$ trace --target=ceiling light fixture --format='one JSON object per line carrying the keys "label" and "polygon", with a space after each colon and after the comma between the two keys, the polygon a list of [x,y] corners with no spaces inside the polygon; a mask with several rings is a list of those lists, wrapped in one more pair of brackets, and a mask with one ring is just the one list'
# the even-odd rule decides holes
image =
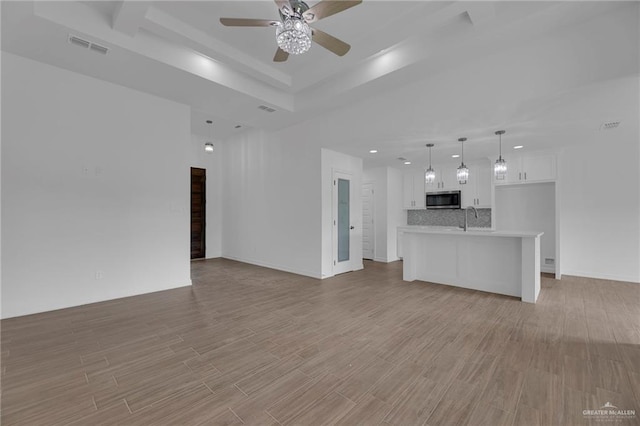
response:
{"label": "ceiling light fixture", "polygon": [[458,141],[461,142],[461,165],[457,169],[457,179],[460,184],[466,184],[469,176],[469,170],[464,163],[464,143],[468,138],[459,138]]}
{"label": "ceiling light fixture", "polygon": [[[204,148],[207,153],[210,153],[214,151],[214,145],[211,141],[205,143],[205,147]],[[210,120],[206,120],[206,122],[209,126],[209,137],[210,141],[212,138],[211,135],[212,121]]]}
{"label": "ceiling light fixture", "polygon": [[454,154],[450,156],[453,158],[458,158],[461,156],[458,154]]}
{"label": "ceiling light fixture", "polygon": [[372,149],[368,152],[372,154],[378,153],[378,150],[376,149]]}
{"label": "ceiling light fixture", "polygon": [[283,22],[276,25],[276,40],[279,48],[288,53],[296,55],[305,53],[310,49],[311,45],[312,30],[302,17],[298,12],[292,12],[290,16],[285,16]]}
{"label": "ceiling light fixture", "polygon": [[499,130],[494,133],[499,136],[499,157],[496,161],[494,167],[494,174],[496,180],[504,180],[507,173],[507,165],[506,161],[502,158],[501,153],[501,138],[504,133],[505,135],[505,130]]}
{"label": "ceiling light fixture", "polygon": [[410,165],[411,163],[411,161],[404,161],[405,166],[406,165]]}
{"label": "ceiling light fixture", "polygon": [[514,146],[513,149],[521,149],[524,147],[521,145],[516,145],[518,146]]}
{"label": "ceiling light fixture", "polygon": [[359,5],[363,0],[322,0],[318,2],[311,8],[302,0],[275,0],[280,16],[280,20],[236,18],[220,18],[220,23],[225,26],[236,27],[276,27],[276,40],[278,47],[273,59],[274,62],[283,62],[287,60],[290,54],[298,55],[307,52],[310,48],[313,40],[319,45],[339,56],[345,55],[350,49],[350,45],[318,29],[312,29],[310,25],[320,20]]}
{"label": "ceiling light fixture", "polygon": [[431,150],[434,145],[433,143],[429,143],[425,145],[429,148],[429,167],[426,169],[425,174],[425,183],[431,185],[435,180],[435,172],[432,167],[431,162]]}

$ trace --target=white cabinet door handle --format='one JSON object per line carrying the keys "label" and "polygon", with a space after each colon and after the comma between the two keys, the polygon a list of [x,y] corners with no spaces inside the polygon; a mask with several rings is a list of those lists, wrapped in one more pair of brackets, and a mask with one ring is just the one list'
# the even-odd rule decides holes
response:
{"label": "white cabinet door handle", "polygon": [[519,172],[519,180],[522,180],[522,174],[523,173]]}
{"label": "white cabinet door handle", "polygon": [[524,179],[527,180],[527,174],[525,171],[524,175]]}

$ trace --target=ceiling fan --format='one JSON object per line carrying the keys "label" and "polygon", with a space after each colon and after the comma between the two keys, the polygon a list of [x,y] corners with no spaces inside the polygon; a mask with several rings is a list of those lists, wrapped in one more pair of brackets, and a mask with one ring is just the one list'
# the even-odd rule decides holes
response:
{"label": "ceiling fan", "polygon": [[285,62],[290,54],[302,54],[309,50],[311,44],[311,40],[339,56],[345,55],[350,49],[350,45],[322,31],[308,26],[312,23],[360,4],[363,0],[322,0],[310,8],[303,0],[274,0],[279,9],[281,20],[270,20],[235,18],[220,18],[220,22],[226,26],[251,27],[275,27],[278,47],[273,62]]}

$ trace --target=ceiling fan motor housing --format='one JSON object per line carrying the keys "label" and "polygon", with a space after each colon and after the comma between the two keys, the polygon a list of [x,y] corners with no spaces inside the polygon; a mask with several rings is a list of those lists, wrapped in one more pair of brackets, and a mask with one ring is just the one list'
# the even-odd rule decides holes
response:
{"label": "ceiling fan motor housing", "polygon": [[282,22],[288,17],[294,17],[299,19],[303,19],[303,13],[307,11],[309,7],[305,2],[293,0],[294,1],[290,1],[290,8],[286,7],[286,6],[278,10],[280,14]]}

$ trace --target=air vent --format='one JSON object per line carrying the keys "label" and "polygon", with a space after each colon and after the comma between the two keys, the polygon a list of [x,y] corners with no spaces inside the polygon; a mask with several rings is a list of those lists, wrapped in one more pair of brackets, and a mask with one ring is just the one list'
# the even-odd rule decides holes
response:
{"label": "air vent", "polygon": [[92,44],[90,42],[75,36],[70,35],[68,40],[69,42],[70,43],[80,47],[87,48]]}
{"label": "air vent", "polygon": [[406,161],[407,159],[403,157],[398,157],[397,159],[401,161]]}
{"label": "air vent", "polygon": [[108,54],[109,48],[103,46],[70,34],[68,38],[69,43],[80,47],[85,48],[104,55]]}
{"label": "air vent", "polygon": [[544,261],[545,265],[554,265],[555,263],[555,259],[553,258],[545,258]]}
{"label": "air vent", "polygon": [[258,105],[258,109],[260,109],[270,113],[272,113],[276,111],[274,108],[270,108],[270,107],[264,105],[260,105],[259,107]]}
{"label": "air vent", "polygon": [[90,49],[96,52],[101,54],[106,55],[109,50],[108,48],[91,42]]}
{"label": "air vent", "polygon": [[620,125],[620,121],[609,121],[611,122],[606,122],[601,125],[601,130],[607,130],[616,128]]}

